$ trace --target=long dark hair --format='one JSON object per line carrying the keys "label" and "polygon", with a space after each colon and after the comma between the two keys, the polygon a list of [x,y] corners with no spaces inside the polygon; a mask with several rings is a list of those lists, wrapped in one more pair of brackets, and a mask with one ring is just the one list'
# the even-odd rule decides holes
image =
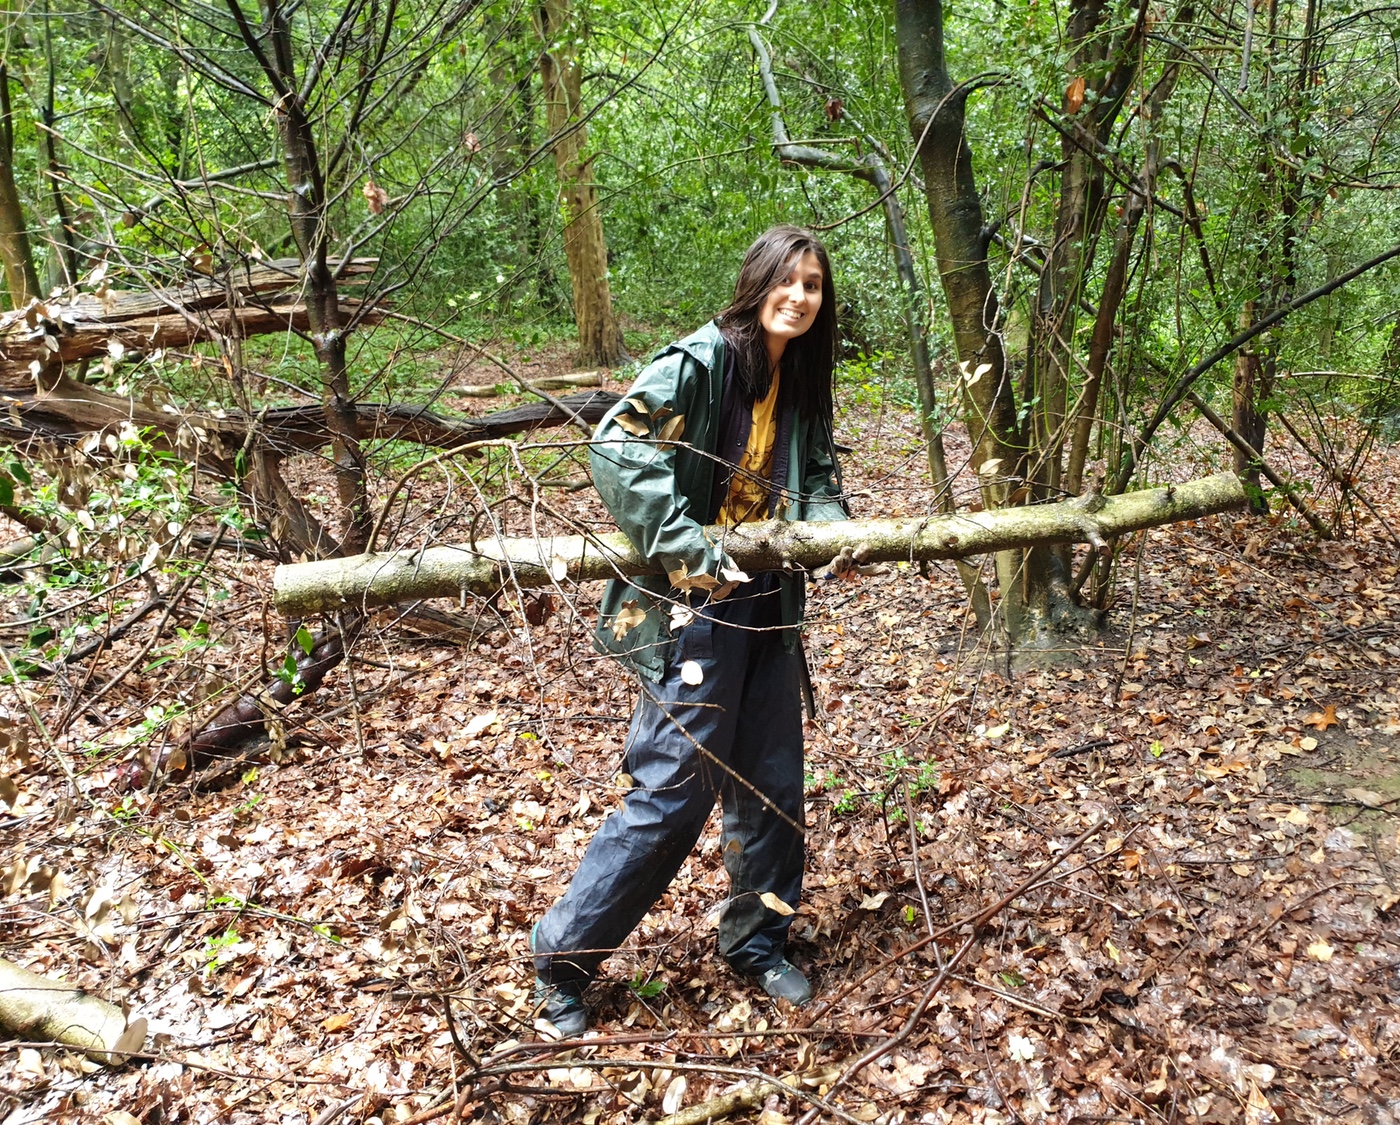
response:
{"label": "long dark hair", "polygon": [[765,333],[759,321],[759,312],[770,291],[781,281],[795,258],[810,250],[822,267],[822,302],[811,328],[788,342],[779,365],[785,394],[793,394],[795,406],[804,418],[824,421],[829,427],[833,412],[831,383],[837,337],[836,300],[829,258],[823,245],[811,232],[786,224],[767,229],[749,248],[742,263],[730,305],[718,315],[718,324],[735,359],[737,380],[747,402],[765,398],[771,388],[771,372]]}

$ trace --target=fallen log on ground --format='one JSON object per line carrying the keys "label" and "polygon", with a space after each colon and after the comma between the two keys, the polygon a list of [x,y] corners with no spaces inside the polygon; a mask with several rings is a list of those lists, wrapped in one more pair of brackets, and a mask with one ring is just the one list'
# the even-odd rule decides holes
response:
{"label": "fallen log on ground", "polygon": [[[115,343],[125,350],[141,353],[216,339],[234,330],[242,337],[293,330],[304,333],[310,325],[301,287],[300,265],[295,258],[251,264],[174,287],[144,290],[83,293],[31,302],[24,308],[0,316],[0,386],[22,390],[33,386],[32,362],[73,364],[111,354],[110,346]],[[341,315],[348,321],[358,315],[362,324],[378,323],[385,311],[378,308],[360,312],[361,302],[352,298],[341,301]],[[377,258],[352,260],[340,280],[364,276],[375,270]]]}
{"label": "fallen log on ground", "polygon": [[[1103,498],[1097,494],[1052,504],[907,519],[888,519],[825,523],[770,521],[707,531],[740,567],[750,572],[790,569],[811,570],[829,563],[845,546],[864,548],[864,562],[885,562],[953,559],[1012,549],[1070,543],[1105,546],[1110,539],[1150,527],[1246,507],[1249,500],[1238,476],[1226,473],[1181,484]],[[279,610],[291,617],[348,606],[369,607],[422,598],[460,596],[464,591],[489,596],[507,581],[522,588],[541,588],[563,580],[584,581],[657,573],[618,532],[612,535],[514,539],[373,554],[279,566],[274,574],[274,601]]]}
{"label": "fallen log on ground", "polygon": [[0,957],[0,1026],[19,1036],[41,1041],[62,1043],[82,1050],[95,1060],[113,1065],[121,1064],[130,1053],[140,1051],[144,1045],[148,1022],[141,1017],[128,1023],[120,1008],[68,983],[43,977]]}
{"label": "fallen log on ground", "polygon": [[529,388],[523,387],[517,383],[507,382],[493,384],[457,386],[450,389],[453,395],[470,397],[486,397],[526,393],[530,390],[555,390],[586,387],[598,387],[602,385],[602,371],[595,370],[542,378],[531,380]]}
{"label": "fallen log on ground", "polygon": [[[259,420],[232,410],[221,415],[171,410],[108,393],[66,378],[50,391],[28,391],[0,396],[0,440],[16,442],[37,438],[73,445],[93,433],[129,425],[167,435],[163,446],[191,453],[198,449],[200,462],[217,472],[233,476],[235,454],[244,446],[250,425],[256,424],[259,437],[281,457],[313,452],[330,442],[321,405],[278,408],[266,411]],[[570,414],[549,403],[529,403],[476,418],[456,419],[416,406],[369,403],[355,406],[357,437],[363,442],[402,440],[437,447],[449,447],[570,423]],[[566,396],[560,401],[586,421],[596,424],[619,397],[613,392],[595,389]]]}

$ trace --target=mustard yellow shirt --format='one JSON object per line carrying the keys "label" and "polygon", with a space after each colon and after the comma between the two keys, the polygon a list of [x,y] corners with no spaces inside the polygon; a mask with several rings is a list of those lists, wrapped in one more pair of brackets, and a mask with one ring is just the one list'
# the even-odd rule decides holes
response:
{"label": "mustard yellow shirt", "polygon": [[779,391],[779,376],[775,374],[768,394],[764,399],[755,401],[752,412],[752,423],[746,449],[731,480],[728,493],[719,513],[718,523],[728,526],[767,518],[772,466],[777,434],[777,406]]}

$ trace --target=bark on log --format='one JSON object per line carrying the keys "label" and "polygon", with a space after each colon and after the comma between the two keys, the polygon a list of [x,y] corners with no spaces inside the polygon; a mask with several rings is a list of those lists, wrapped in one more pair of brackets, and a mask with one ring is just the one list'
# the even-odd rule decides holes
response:
{"label": "bark on log", "polygon": [[[7,389],[25,389],[34,385],[30,364],[36,361],[43,364],[59,358],[67,365],[107,355],[110,342],[120,343],[127,351],[146,352],[158,349],[179,348],[224,337],[234,330],[241,337],[292,331],[307,333],[311,326],[305,302],[280,300],[272,303],[228,308],[177,311],[116,321],[63,316],[49,328],[26,329],[22,327],[0,334],[0,384]],[[385,309],[362,311],[357,300],[347,299],[341,302],[341,315],[369,326],[380,322]]]}
{"label": "bark on log", "polygon": [[[817,568],[829,562],[846,546],[866,548],[865,562],[884,562],[952,559],[1030,546],[1083,542],[1099,547],[1112,538],[1150,527],[1245,507],[1249,500],[1237,476],[1226,473],[1185,483],[1106,498],[1092,495],[1054,504],[908,519],[817,523],[770,521],[708,531],[738,565],[749,572]],[[637,553],[620,533],[605,536],[507,540],[366,555],[278,567],[274,576],[274,602],[282,613],[294,616],[350,605],[368,607],[421,598],[459,596],[464,590],[487,596],[502,587],[503,571],[521,588],[542,587],[563,580],[583,581],[660,572]]]}
{"label": "bark on log", "polygon": [[[235,326],[242,337],[291,330],[306,332],[310,325],[308,310],[300,292],[297,259],[285,259],[243,267],[176,287],[143,291],[110,291],[101,295],[82,293],[66,298],[33,302],[0,318],[0,384],[9,389],[29,390],[35,385],[29,364],[73,363],[106,355],[110,341],[120,342],[127,350],[145,352],[160,348],[181,347],[227,334]],[[346,269],[353,278],[373,271],[378,260],[354,259]],[[359,301],[345,300],[341,311],[346,318],[359,314]],[[384,311],[376,310],[361,315],[361,323],[377,323]],[[231,293],[235,307],[228,308]]]}
{"label": "bark on log", "polygon": [[144,1044],[147,1026],[146,1019],[139,1018],[128,1024],[121,1009],[70,984],[41,976],[0,957],[0,1026],[20,1036],[47,1042],[59,1042],[81,1049],[97,1061],[119,1066],[131,1052],[140,1051]]}
{"label": "bark on log", "polygon": [[[126,422],[168,435],[168,447],[192,452],[198,444],[201,462],[226,475],[233,475],[233,456],[243,445],[252,419],[232,411],[220,417],[202,413],[172,413],[154,406],[113,395],[64,377],[56,388],[46,392],[32,390],[0,397],[0,439],[17,442],[36,437],[72,444],[91,434]],[[366,404],[354,407],[360,441],[404,440],[437,447],[447,447],[570,423],[571,415],[547,403],[530,403],[477,418],[452,419],[422,407]],[[259,436],[282,457],[315,451],[330,441],[320,406],[278,408],[266,412],[259,427]],[[619,397],[614,392],[600,390],[569,395],[560,401],[587,421],[596,424]]]}

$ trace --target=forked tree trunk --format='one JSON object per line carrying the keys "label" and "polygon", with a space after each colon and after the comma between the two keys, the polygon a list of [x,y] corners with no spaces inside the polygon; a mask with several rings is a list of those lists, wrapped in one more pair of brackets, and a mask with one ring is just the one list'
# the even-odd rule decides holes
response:
{"label": "forked tree trunk", "polygon": [[[1029,470],[1029,442],[1017,415],[1017,400],[1007,369],[1000,331],[1000,313],[987,256],[988,237],[964,127],[967,87],[955,87],[946,69],[940,0],[896,0],[896,28],[901,81],[911,132],[919,148],[939,273],[949,309],[962,376],[960,380],[963,418],[973,445],[972,465],[979,475],[984,505],[990,509],[1025,501],[1029,490],[1015,488]],[[1099,616],[1082,609],[1073,598],[1066,560],[1059,551],[1008,549],[995,555],[995,570],[1001,594],[999,608],[1005,639],[1016,648],[1041,643],[1063,632],[1082,633],[1097,626]]]}
{"label": "forked tree trunk", "polygon": [[264,25],[272,53],[271,58],[255,50],[276,92],[275,113],[289,188],[288,217],[305,271],[306,304],[311,338],[320,369],[323,408],[330,438],[338,498],[346,517],[342,545],[349,554],[362,549],[367,543],[371,520],[367,486],[367,464],[356,432],[355,411],[347,367],[347,329],[341,314],[336,280],[328,263],[330,217],[327,212],[327,194],[314,131],[298,88],[289,18],[278,0],[268,0],[264,7]]}
{"label": "forked tree trunk", "polygon": [[586,154],[587,134],[580,115],[582,74],[573,42],[578,30],[572,25],[570,0],[546,0],[539,7],[539,25],[544,44],[540,65],[548,131],[552,138],[564,223],[563,236],[573,294],[575,318],[579,334],[579,359],[582,365],[616,367],[628,360],[620,326],[613,311],[608,274],[607,250],[590,156]]}
{"label": "forked tree trunk", "polygon": [[[788,134],[768,48],[757,28],[748,30],[770,109],[772,144],[776,156],[785,163],[843,173],[872,184],[879,193],[901,289],[901,301],[920,404],[920,424],[925,440],[931,481],[940,512],[952,512],[956,507],[946,463],[946,455],[938,419],[938,402],[928,345],[924,300],[910,245],[903,208],[880,152],[874,149],[862,157],[852,158],[806,144],[793,144]],[[986,630],[992,626],[990,599],[979,566],[960,558],[955,562],[962,582],[971,601],[979,629]],[[775,9],[771,8],[759,25],[765,24]]]}
{"label": "forked tree trunk", "polygon": [[1036,468],[1033,490],[1038,499],[1054,499],[1064,493],[1063,454],[1070,432],[1069,395],[1076,363],[1077,323],[1107,211],[1102,163],[1098,148],[1112,141],[1112,129],[1138,68],[1139,31],[1145,8],[1126,34],[1113,35],[1110,19],[1115,14],[1103,0],[1075,0],[1066,31],[1075,48],[1070,60],[1061,148],[1060,192],[1048,262],[1043,270],[1032,316],[1023,402],[1033,403],[1031,433]]}

